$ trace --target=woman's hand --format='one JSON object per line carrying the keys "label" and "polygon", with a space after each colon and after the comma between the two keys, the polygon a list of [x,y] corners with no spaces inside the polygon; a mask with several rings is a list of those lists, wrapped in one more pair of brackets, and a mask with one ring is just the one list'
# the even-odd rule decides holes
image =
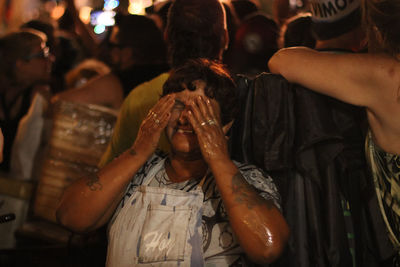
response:
{"label": "woman's hand", "polygon": [[134,152],[148,157],[152,155],[156,149],[162,132],[165,128],[170,118],[171,114],[171,110],[175,102],[175,94],[171,94],[161,98],[149,112],[143,121],[141,125],[136,139],[132,148]]}
{"label": "woman's hand", "polygon": [[192,100],[190,106],[191,110],[187,111],[187,117],[197,136],[200,148],[204,159],[209,164],[223,160],[230,160],[226,139],[225,135],[231,124],[222,127],[220,121],[219,115],[217,112],[210,99],[204,96],[198,96]]}

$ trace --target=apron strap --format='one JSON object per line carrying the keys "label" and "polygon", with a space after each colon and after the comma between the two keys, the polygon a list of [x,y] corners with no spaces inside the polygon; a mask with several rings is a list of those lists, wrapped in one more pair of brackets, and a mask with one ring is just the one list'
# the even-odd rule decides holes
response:
{"label": "apron strap", "polygon": [[144,186],[148,186],[153,179],[156,174],[163,168],[166,158],[165,158],[161,160],[155,165],[151,169],[144,179],[144,180],[142,184]]}
{"label": "apron strap", "polygon": [[[167,158],[160,160],[155,166],[154,165],[144,179],[142,186],[148,186],[155,176],[163,167]],[[210,173],[210,169],[208,168],[205,174],[198,185],[197,184],[197,189],[203,190],[202,189],[202,187],[207,177]]]}
{"label": "apron strap", "polygon": [[202,189],[202,187],[207,177],[210,173],[210,169],[208,168],[205,174],[201,180],[197,187],[198,189]]}

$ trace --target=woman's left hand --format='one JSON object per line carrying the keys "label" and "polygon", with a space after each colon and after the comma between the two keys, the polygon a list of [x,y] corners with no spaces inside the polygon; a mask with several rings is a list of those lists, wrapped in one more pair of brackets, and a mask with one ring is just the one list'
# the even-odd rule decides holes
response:
{"label": "woman's left hand", "polygon": [[219,115],[213,106],[209,98],[202,96],[197,96],[190,103],[190,109],[187,113],[187,117],[197,136],[200,148],[204,159],[209,164],[223,160],[230,160],[224,129],[225,128],[229,129],[230,124],[224,127],[221,126]]}

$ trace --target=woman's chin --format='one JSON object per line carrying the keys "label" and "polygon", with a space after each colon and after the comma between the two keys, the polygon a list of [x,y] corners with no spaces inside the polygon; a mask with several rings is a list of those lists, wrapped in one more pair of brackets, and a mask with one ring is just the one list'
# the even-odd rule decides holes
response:
{"label": "woman's chin", "polygon": [[187,160],[195,160],[202,159],[202,155],[199,147],[198,146],[196,147],[173,147],[172,149],[172,153],[174,157],[178,157]]}

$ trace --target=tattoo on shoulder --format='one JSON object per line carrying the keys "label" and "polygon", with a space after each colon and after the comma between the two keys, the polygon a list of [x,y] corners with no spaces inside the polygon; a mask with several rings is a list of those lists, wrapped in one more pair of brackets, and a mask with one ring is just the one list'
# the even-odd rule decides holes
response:
{"label": "tattoo on shoulder", "polygon": [[248,209],[252,209],[257,206],[266,205],[269,209],[273,207],[273,205],[271,201],[265,200],[260,196],[257,193],[254,188],[251,187],[247,182],[240,172],[238,172],[233,176],[232,181],[232,190],[236,197],[235,198],[236,202],[239,203],[246,205]]}
{"label": "tattoo on shoulder", "polygon": [[97,173],[94,173],[89,176],[88,176],[86,184],[90,189],[92,191],[98,191],[102,190],[102,186],[103,187],[99,180]]}

